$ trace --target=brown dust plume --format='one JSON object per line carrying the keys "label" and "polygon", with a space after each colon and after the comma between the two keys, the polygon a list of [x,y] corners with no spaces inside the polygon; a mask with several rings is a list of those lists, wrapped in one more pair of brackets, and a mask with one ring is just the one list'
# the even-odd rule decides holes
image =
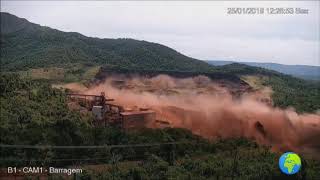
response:
{"label": "brown dust plume", "polygon": [[261,101],[256,98],[257,94],[262,94],[270,98],[271,92],[270,88],[265,89],[258,93],[244,92],[241,97],[235,98],[231,95],[230,90],[220,83],[215,82],[204,76],[200,76],[189,78],[178,79],[165,75],[159,75],[152,78],[139,77],[129,78],[109,77],[103,83],[85,90],[84,93],[91,94],[100,94],[103,90],[108,97],[115,99],[116,103],[126,107],[149,107],[156,111],[158,117],[171,123],[173,127],[178,127],[190,129],[194,133],[210,139],[216,138],[243,137],[254,139],[260,144],[268,145],[272,146],[274,150],[289,150],[311,154],[320,154],[320,114],[297,114],[292,108],[286,109],[275,108]]}

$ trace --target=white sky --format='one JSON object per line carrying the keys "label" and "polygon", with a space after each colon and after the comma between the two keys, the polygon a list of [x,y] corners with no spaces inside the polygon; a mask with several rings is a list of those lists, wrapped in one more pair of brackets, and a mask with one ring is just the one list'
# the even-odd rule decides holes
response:
{"label": "white sky", "polygon": [[[32,22],[64,31],[78,32],[87,36],[103,38],[131,38],[160,43],[175,49],[185,55],[204,60],[222,60],[268,62],[288,64],[320,65],[320,1],[269,2],[247,1],[248,2],[226,1],[176,1],[172,2],[164,1],[130,1],[126,2],[112,1],[29,1],[1,1],[1,11],[11,13],[17,16],[25,18]],[[226,9],[230,7],[269,7],[280,8],[284,7],[305,8],[309,9],[309,14],[303,15],[228,15]]]}

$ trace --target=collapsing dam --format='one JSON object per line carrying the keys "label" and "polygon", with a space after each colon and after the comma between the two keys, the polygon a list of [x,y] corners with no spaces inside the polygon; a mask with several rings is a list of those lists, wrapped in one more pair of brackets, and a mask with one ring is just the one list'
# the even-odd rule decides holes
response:
{"label": "collapsing dam", "polygon": [[[104,79],[100,79],[98,83],[81,92],[85,94],[98,94],[101,92],[105,92],[107,96],[114,99],[114,103],[130,111],[142,108],[156,113],[145,118],[157,123],[141,123],[153,128],[162,127],[177,127],[189,129],[194,133],[210,139],[220,138],[243,137],[253,139],[259,143],[270,146],[275,150],[280,150],[285,151],[289,150],[312,155],[319,154],[320,150],[320,144],[318,140],[320,137],[320,118],[319,114],[298,114],[292,109],[281,109],[273,107],[271,98],[272,90],[267,87],[258,91],[253,89],[247,84],[240,80],[224,80],[221,78],[216,79],[201,75],[186,77],[173,77],[165,74],[148,76],[143,76],[139,74],[129,75],[118,74],[106,75]],[[130,121],[137,121],[140,117],[134,117]],[[127,125],[126,127],[135,126],[135,123]],[[127,112],[123,114],[136,114]]]}

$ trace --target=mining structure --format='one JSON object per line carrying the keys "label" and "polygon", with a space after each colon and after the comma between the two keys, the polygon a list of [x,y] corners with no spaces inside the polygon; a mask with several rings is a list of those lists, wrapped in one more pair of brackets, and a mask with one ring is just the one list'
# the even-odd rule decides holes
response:
{"label": "mining structure", "polygon": [[106,98],[105,93],[102,92],[100,95],[94,95],[71,93],[67,94],[69,102],[75,102],[87,111],[91,112],[94,117],[94,123],[93,121],[94,126],[98,127],[105,126],[113,126],[121,128],[125,130],[134,130],[145,128],[163,128],[170,127],[170,122],[165,122],[156,118],[156,112],[148,108],[144,108],[126,109],[122,106],[114,103],[114,99],[110,99]]}

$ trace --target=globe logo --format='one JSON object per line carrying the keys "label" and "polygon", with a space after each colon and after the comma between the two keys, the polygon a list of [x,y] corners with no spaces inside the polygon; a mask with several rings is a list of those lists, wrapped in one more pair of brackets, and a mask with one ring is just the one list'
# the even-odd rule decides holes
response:
{"label": "globe logo", "polygon": [[301,166],[301,160],[299,156],[295,153],[291,152],[286,152],[280,157],[279,162],[279,166],[281,171],[286,174],[290,175],[295,174],[300,170]]}

